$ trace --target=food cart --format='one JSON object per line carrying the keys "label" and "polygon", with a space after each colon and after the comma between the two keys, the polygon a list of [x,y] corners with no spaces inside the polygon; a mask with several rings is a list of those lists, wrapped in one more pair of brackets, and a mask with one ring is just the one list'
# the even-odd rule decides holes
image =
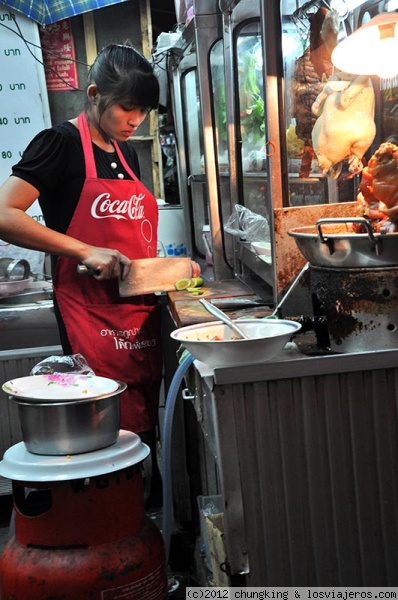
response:
{"label": "food cart", "polygon": [[[194,1],[194,17],[183,33],[183,43],[168,57],[177,138],[179,185],[192,255],[204,263],[206,251],[202,235],[204,225],[210,228],[213,267],[204,266],[206,298],[228,298],[233,317],[240,316],[239,303],[245,296],[263,300],[263,313],[256,304],[252,316],[268,316],[277,306],[281,317],[297,319],[303,324],[302,333],[276,358],[264,364],[230,368],[194,363],[194,377],[183,394],[192,404],[202,436],[198,443],[201,494],[219,498],[223,510],[225,559],[213,569],[218,582],[222,572],[231,584],[257,586],[395,586],[398,580],[397,561],[398,491],[397,354],[396,262],[385,257],[386,246],[396,238],[365,232],[352,238],[351,220],[358,217],[358,195],[363,165],[396,130],[396,80],[371,74],[360,81],[372,89],[374,136],[365,127],[372,107],[361,101],[365,114],[356,121],[358,140],[366,140],[362,166],[356,169],[346,156],[328,172],[319,162],[321,144],[312,134],[316,120],[310,108],[335,70],[328,54],[318,75],[315,53],[325,15],[332,11],[336,20],[326,40],[333,48],[376,15],[396,10],[393,2],[373,0],[364,1],[286,0],[265,3],[248,0]],[[168,296],[174,327],[210,320],[196,300],[179,291]],[[261,225],[259,238],[254,237],[252,223]],[[330,222],[344,228],[329,232]],[[356,245],[365,239],[364,254]],[[304,233],[304,247],[299,248],[299,237]],[[338,143],[350,141],[348,132]]]}

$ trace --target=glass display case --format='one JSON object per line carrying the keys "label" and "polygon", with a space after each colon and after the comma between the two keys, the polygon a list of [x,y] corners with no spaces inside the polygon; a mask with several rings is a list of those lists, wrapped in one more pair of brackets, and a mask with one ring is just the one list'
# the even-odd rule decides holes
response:
{"label": "glass display case", "polygon": [[[210,69],[210,82],[211,106],[214,123],[214,137],[216,164],[215,164],[219,186],[219,207],[221,224],[225,224],[230,216],[231,212],[230,187],[230,156],[228,144],[227,109],[227,105],[225,71],[224,48],[223,39],[219,40],[211,47],[209,55]],[[225,260],[232,272],[233,266],[233,246],[229,237],[225,235],[223,228],[221,228],[222,239],[222,243]]]}
{"label": "glass display case", "polygon": [[[359,114],[354,128],[347,127],[345,140],[338,138],[337,127],[334,143],[347,148],[347,155],[331,167],[318,159],[315,150],[320,152],[321,145],[314,149],[314,141],[318,136],[315,125],[322,114],[314,103],[325,93],[330,94],[330,86],[326,87],[327,83],[333,82],[332,86],[343,85],[339,72],[332,62],[332,50],[344,39],[375,16],[398,9],[397,0],[311,0],[306,2],[289,0],[281,0],[281,13],[284,93],[284,121],[286,132],[285,142],[289,175],[289,191],[286,206],[314,205],[320,203],[338,203],[355,201],[358,193],[361,169],[381,143],[396,133],[396,77],[386,80],[372,73],[368,74],[374,97],[374,118],[376,132],[371,143],[365,143],[363,157],[361,152],[359,168],[354,173],[350,154],[355,145],[359,145],[366,136],[364,125]],[[344,119],[344,110],[335,113],[336,120],[333,125]],[[343,73],[343,78],[349,76],[355,85],[357,74]],[[311,189],[309,193],[305,193],[305,182],[311,180]],[[316,179],[320,184],[313,184]]]}
{"label": "glass display case", "polygon": [[216,153],[218,166],[220,173],[227,173],[229,164],[228,147],[228,141],[226,107],[226,96],[225,71],[223,40],[218,40],[212,47],[209,54],[211,79],[210,80],[212,103],[214,118],[214,126]]}
{"label": "glass display case", "polygon": [[203,129],[200,110],[200,103],[197,70],[193,68],[184,72],[181,82],[182,96],[183,120],[186,144],[186,156],[189,192],[189,197],[191,220],[192,244],[195,255],[204,258],[205,250],[203,245],[202,232],[203,225],[209,223],[206,188],[204,173],[205,173],[203,142]]}
{"label": "glass display case", "polygon": [[239,162],[241,174],[241,203],[257,214],[268,217],[270,203],[266,201],[264,180],[267,175],[267,142],[264,101],[263,66],[263,52],[260,25],[260,21],[251,20],[238,28],[235,35],[235,52],[237,83],[237,100],[239,156]]}
{"label": "glass display case", "polygon": [[[268,156],[274,152],[275,146],[270,140],[267,128],[266,114],[267,110],[266,88],[264,76],[264,53],[260,17],[260,6],[258,2],[250,0],[242,0],[238,2],[227,2],[219,4],[223,11],[224,33],[224,50],[226,97],[226,118],[228,137],[228,167],[229,185],[224,181],[225,175],[221,168],[221,201],[223,226],[227,231],[225,238],[226,245],[230,244],[233,249],[231,253],[235,275],[255,291],[266,301],[272,302],[274,281],[273,256],[271,245],[272,233],[270,223],[272,208],[269,181]],[[236,227],[232,234],[229,222],[238,211],[242,231],[240,236]],[[266,249],[266,253],[260,255],[254,249],[255,245]],[[256,219],[259,227],[246,227],[248,220],[252,223]]]}
{"label": "glass display case", "polygon": [[225,115],[225,91],[221,15],[217,9],[217,4],[209,0],[201,4],[195,11],[195,18],[189,25],[184,33],[183,47],[172,53],[169,62],[169,70],[172,82],[172,102],[178,148],[177,157],[181,203],[184,207],[187,230],[191,232],[191,237],[189,250],[192,257],[203,262],[206,256],[208,235],[204,236],[204,230],[210,229],[210,238],[213,272],[212,274],[207,270],[206,276],[221,279],[231,278],[232,268],[225,249],[223,228],[221,223],[219,174],[222,169],[225,175],[223,187],[228,186],[227,161],[227,139]]}
{"label": "glass display case", "polygon": [[[318,161],[314,148],[312,137],[313,130],[317,117],[312,110],[312,106],[323,89],[328,78],[334,74],[335,70],[331,60],[331,50],[347,32],[345,19],[348,14],[348,4],[344,1],[331,3],[323,0],[314,0],[307,2],[292,2],[292,0],[282,0],[281,5],[284,88],[284,123],[286,135],[286,147],[288,176],[288,196],[285,206],[301,206],[350,201],[355,199],[355,191],[358,185],[358,178],[349,174],[346,165],[340,164],[332,178],[327,176]],[[333,20],[327,18],[333,13]],[[333,3],[337,8],[331,8]]]}
{"label": "glass display case", "polygon": [[[173,68],[175,115],[180,122],[178,133],[180,192],[188,217],[187,225],[192,231],[192,254],[203,258],[205,251],[202,235],[203,225],[210,225],[215,279],[238,277],[271,303],[278,303],[305,262],[289,232],[292,227],[314,225],[319,218],[354,216],[362,169],[382,141],[397,134],[397,78],[384,81],[373,74],[364,80],[373,91],[375,136],[359,156],[350,154],[352,147],[363,138],[364,121],[357,117],[354,128],[350,119],[336,143],[348,151],[328,165],[320,157],[319,135],[314,133],[319,120],[324,95],[336,87],[356,83],[355,76],[341,79],[331,61],[332,49],[359,27],[383,11],[396,11],[397,0],[284,0],[266,4],[257,0],[196,0],[190,43],[180,52]],[[232,233],[226,226],[238,206],[267,221],[268,230],[262,239],[249,239],[242,230]],[[265,258],[253,250],[252,241],[269,243],[269,255]],[[335,124],[342,120],[344,111],[335,111]],[[332,145],[324,144],[323,154],[327,155]]]}

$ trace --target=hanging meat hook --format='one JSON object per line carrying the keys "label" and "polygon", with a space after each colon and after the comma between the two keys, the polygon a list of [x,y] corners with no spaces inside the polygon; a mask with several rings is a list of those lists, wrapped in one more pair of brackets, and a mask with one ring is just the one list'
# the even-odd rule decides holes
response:
{"label": "hanging meat hook", "polygon": [[320,7],[324,7],[331,11],[331,4],[326,0],[309,0],[299,8],[294,11],[292,15],[292,19],[297,28],[301,33],[304,37],[308,35],[310,24],[310,18]]}

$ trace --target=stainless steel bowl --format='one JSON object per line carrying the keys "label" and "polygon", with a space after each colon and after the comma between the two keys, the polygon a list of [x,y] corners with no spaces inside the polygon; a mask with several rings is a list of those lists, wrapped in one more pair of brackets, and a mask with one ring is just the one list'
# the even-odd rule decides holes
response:
{"label": "stainless steel bowl", "polygon": [[126,383],[119,382],[118,388],[112,393],[81,400],[72,400],[60,401],[51,399],[44,401],[14,396],[8,397],[17,404],[23,440],[29,452],[41,455],[68,455],[86,453],[109,446],[117,440],[120,430],[120,395],[127,387]]}

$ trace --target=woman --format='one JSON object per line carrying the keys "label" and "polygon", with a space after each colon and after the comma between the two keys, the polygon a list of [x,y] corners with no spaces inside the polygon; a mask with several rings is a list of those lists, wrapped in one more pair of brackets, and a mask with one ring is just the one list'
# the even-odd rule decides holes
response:
{"label": "woman", "polygon": [[[144,441],[149,444],[155,457],[155,428],[157,423],[159,392],[162,375],[162,355],[160,337],[160,308],[154,295],[125,298],[119,298],[117,277],[127,277],[133,259],[156,257],[158,216],[157,201],[139,180],[139,167],[136,152],[127,142],[150,111],[158,105],[159,87],[150,63],[131,46],[111,44],[99,53],[89,72],[85,108],[78,117],[39,133],[28,146],[18,164],[13,167],[12,174],[0,189],[0,238],[11,243],[51,254],[56,312],[64,354],[81,353],[97,375],[126,381],[128,387],[121,400],[122,428],[139,433]],[[35,221],[24,212],[39,197],[46,227]],[[76,268],[82,263],[94,273],[93,277],[79,275]],[[192,275],[197,276],[200,270],[196,263],[192,263]],[[153,476],[159,479],[157,469]]]}

